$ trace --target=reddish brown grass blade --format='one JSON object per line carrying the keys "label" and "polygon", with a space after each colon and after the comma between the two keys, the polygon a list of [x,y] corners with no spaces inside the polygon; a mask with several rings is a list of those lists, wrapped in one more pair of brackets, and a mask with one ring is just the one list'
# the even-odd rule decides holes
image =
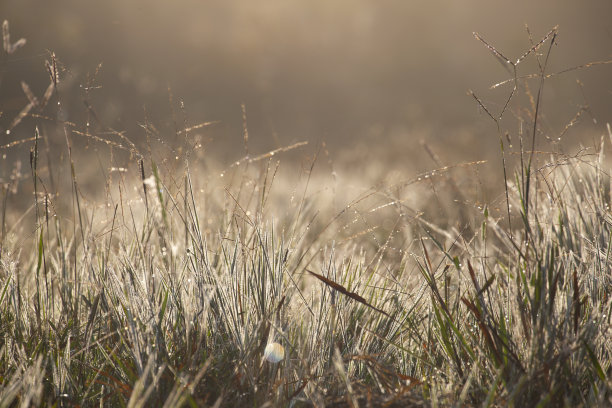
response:
{"label": "reddish brown grass blade", "polygon": [[484,321],[482,315],[479,311],[475,304],[464,297],[462,297],[461,300],[466,306],[474,315],[478,321],[478,325],[485,339],[486,343],[493,355],[498,365],[502,363],[502,358],[501,354],[496,345],[491,334]]}
{"label": "reddish brown grass blade", "polygon": [[477,296],[479,296],[484,293],[485,293],[487,289],[491,286],[495,279],[495,275],[492,275],[485,283],[483,287],[477,292]]}
{"label": "reddish brown grass blade", "polygon": [[356,293],[348,291],[345,287],[321,275],[307,269],[305,270],[328,286],[339,292],[344,295],[349,297],[380,313],[386,315],[384,316],[390,317],[390,315],[384,311],[370,304],[362,297]]}
{"label": "reddish brown grass blade", "polygon": [[577,334],[578,330],[579,321],[580,315],[580,306],[579,291],[579,287],[576,269],[574,269],[573,274],[573,293],[574,315],[574,333]]}

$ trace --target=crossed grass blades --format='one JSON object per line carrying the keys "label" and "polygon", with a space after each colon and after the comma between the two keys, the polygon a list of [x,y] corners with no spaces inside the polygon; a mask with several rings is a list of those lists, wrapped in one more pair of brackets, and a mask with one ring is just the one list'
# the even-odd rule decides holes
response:
{"label": "crossed grass blades", "polygon": [[[555,28],[514,62],[476,35],[513,76],[494,87],[513,86],[499,115],[471,93],[497,127],[503,161],[505,195],[499,203],[508,213],[498,218],[490,214],[488,205],[474,215],[481,228],[441,228],[446,220],[425,220],[396,193],[422,182],[442,183],[445,176],[453,182],[453,166],[439,168],[394,185],[378,185],[362,192],[335,213],[322,198],[320,181],[313,178],[314,157],[297,185],[284,181],[277,156],[305,146],[304,142],[259,155],[250,154],[246,107],[242,106],[245,156],[220,172],[209,169],[205,177],[197,169],[198,133],[215,122],[189,125],[184,108],[175,133],[186,147],[180,167],[150,151],[142,153],[126,134],[100,122],[88,97],[95,89],[95,74],[88,79],[84,100],[89,121],[83,126],[50,118],[61,107],[60,64],[52,53],[46,65],[51,83],[40,100],[25,82],[21,83],[29,104],[5,127],[8,135],[32,118],[37,126],[33,136],[3,144],[4,152],[30,143],[30,178],[17,175],[3,180],[0,252],[0,406],[291,406],[603,406],[611,403],[610,317],[612,310],[610,183],[604,152],[611,148],[603,137],[594,154],[553,155],[548,162],[537,163],[535,146],[539,136],[547,137],[539,123],[541,97],[547,77],[548,56],[559,31]],[[73,139],[78,137],[107,147],[111,153],[102,206],[87,198],[81,189],[84,176],[77,167]],[[513,97],[523,92],[532,100],[530,108],[512,112],[531,127],[531,148],[526,150],[520,134],[520,165],[512,184],[507,176],[502,115],[513,110]],[[11,42],[7,22],[3,24],[4,64],[26,41]],[[35,197],[24,212],[15,212],[15,197],[28,188]],[[539,74],[518,75],[519,62],[532,57],[538,60]],[[47,139],[57,136],[47,123],[58,125],[67,155],[54,151]],[[264,359],[266,346],[274,342],[284,349],[283,359]],[[142,125],[150,147],[161,134],[147,118]],[[393,229],[382,235],[376,225],[389,216],[397,220]],[[127,152],[131,159],[125,168],[112,161],[117,151]],[[68,169],[69,184],[59,182],[63,167]],[[538,79],[537,96],[533,97],[528,83]],[[561,71],[608,64],[605,60]],[[404,241],[398,240],[402,230],[411,232]],[[580,121],[578,114],[563,132]]]}

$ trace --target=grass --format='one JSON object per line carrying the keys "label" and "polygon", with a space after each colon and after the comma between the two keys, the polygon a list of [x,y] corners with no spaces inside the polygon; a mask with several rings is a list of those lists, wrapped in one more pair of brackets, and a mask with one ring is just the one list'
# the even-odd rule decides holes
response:
{"label": "grass", "polygon": [[[493,216],[490,206],[464,209],[477,221],[476,227],[457,230],[449,220],[427,219],[411,209],[397,191],[447,176],[449,185],[462,194],[448,167],[425,173],[398,185],[379,185],[360,192],[334,210],[341,193],[321,187],[313,157],[298,177],[276,159],[303,145],[296,145],[258,156],[249,156],[246,110],[243,106],[245,158],[220,172],[208,167],[204,176],[193,152],[177,161],[142,152],[123,134],[99,123],[79,127],[67,122],[57,122],[64,138],[63,160],[48,140],[43,109],[52,97],[61,102],[58,68],[54,55],[47,64],[51,80],[42,102],[29,97],[28,109],[12,127],[28,116],[38,124],[35,135],[3,149],[30,145],[30,176],[4,181],[2,193],[2,236],[0,257],[0,406],[368,406],[603,406],[612,402],[610,325],[612,308],[610,176],[606,169],[604,138],[594,154],[556,155],[538,165],[533,155],[541,131],[537,124],[547,65],[535,52],[555,41],[556,28],[511,65],[514,87],[501,114],[495,116],[479,97],[473,96],[496,123],[503,157],[505,212]],[[530,148],[520,147],[520,165],[513,177],[507,168],[501,118],[510,108],[514,96],[529,89],[517,72],[518,63],[528,57],[538,58],[540,84],[524,123],[531,123]],[[90,181],[73,138],[80,136],[131,156],[126,168],[113,167],[112,153],[104,178],[102,199],[91,199],[82,191]],[[186,122],[178,131],[188,151],[197,152],[194,131]],[[26,211],[14,208],[18,188],[36,197]],[[5,34],[5,53],[11,54],[18,49]],[[145,122],[147,137],[155,138],[155,128]],[[480,37],[495,56],[510,61]],[[88,105],[93,123],[96,112]],[[391,218],[391,227],[380,227]]]}

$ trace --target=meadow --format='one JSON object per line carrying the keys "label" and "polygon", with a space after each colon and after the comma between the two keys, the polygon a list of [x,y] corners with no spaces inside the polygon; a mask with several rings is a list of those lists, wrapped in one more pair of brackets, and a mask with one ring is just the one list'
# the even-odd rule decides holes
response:
{"label": "meadow", "polygon": [[[141,144],[101,119],[88,93],[97,87],[95,73],[81,86],[87,121],[73,124],[63,116],[62,65],[52,52],[47,57],[48,86],[40,96],[22,82],[27,105],[6,121],[5,135],[30,126],[31,135],[0,145],[3,156],[0,255],[0,407],[19,406],[215,406],[363,407],[458,406],[606,406],[612,404],[612,336],[611,181],[606,153],[612,151],[612,129],[602,123],[592,145],[571,152],[537,150],[538,142],[558,137],[544,132],[542,107],[547,81],[610,61],[594,62],[556,72],[547,66],[558,33],[556,27],[512,60],[479,35],[475,40],[507,69],[509,80],[495,86],[507,90],[506,103],[494,109],[475,93],[465,101],[479,108],[499,141],[500,151],[479,161],[456,163],[369,184],[359,172],[344,177],[323,143],[298,142],[265,152],[251,152],[247,106],[243,106],[242,158],[229,164],[208,156],[204,132],[217,123],[193,121],[181,100],[171,98],[173,130],[157,129],[154,118],[136,119],[147,141]],[[493,199],[486,203],[473,196],[469,175],[486,161],[495,163],[500,182]],[[17,57],[27,43],[11,37],[7,21],[3,26],[3,63]],[[583,105],[562,133],[589,115],[589,106]],[[532,74],[517,74],[518,65],[528,60],[538,69]]]}

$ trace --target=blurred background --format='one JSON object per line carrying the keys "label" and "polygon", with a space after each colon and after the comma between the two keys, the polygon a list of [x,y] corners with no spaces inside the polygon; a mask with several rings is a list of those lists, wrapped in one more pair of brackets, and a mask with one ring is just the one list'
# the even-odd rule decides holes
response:
{"label": "blurred background", "polygon": [[[501,175],[497,128],[467,92],[472,89],[493,112],[499,112],[511,89],[508,85],[490,91],[489,86],[510,77],[509,73],[472,34],[476,32],[512,60],[531,47],[526,23],[536,42],[558,24],[560,32],[546,71],[554,72],[590,62],[612,59],[612,4],[611,0],[565,1],[399,0],[289,0],[227,1],[191,0],[161,1],[1,0],[0,18],[10,20],[12,40],[27,37],[27,47],[1,61],[0,126],[4,130],[27,102],[19,81],[26,80],[35,94],[42,95],[50,79],[43,62],[54,52],[60,66],[62,117],[83,127],[90,118],[82,101],[86,97],[105,126],[120,130],[138,146],[145,146],[145,132],[138,124],[151,123],[170,146],[175,128],[215,120],[219,124],[199,130],[208,155],[223,164],[244,157],[242,103],[246,108],[251,155],[305,140],[313,152],[323,141],[337,169],[369,164],[367,177],[374,179],[392,171],[414,174],[444,165],[476,160],[489,160],[490,170],[478,173],[485,185]],[[612,65],[600,65],[551,78],[545,85],[542,127],[550,139],[541,138],[538,148],[544,151],[571,149],[597,139],[605,133],[605,123],[612,120]],[[32,136],[35,121],[26,119],[8,135],[2,135],[1,145]],[[520,131],[516,119],[521,107],[529,109],[528,98],[516,98],[507,116],[510,139]],[[537,73],[537,62],[532,56],[519,66],[519,75]],[[589,108],[569,131],[563,129],[586,104]],[[58,115],[56,104],[47,108],[49,116]],[[536,93],[538,82],[530,81],[531,91]],[[59,143],[65,143],[63,134],[55,135]],[[91,85],[87,97],[83,87]]]}

